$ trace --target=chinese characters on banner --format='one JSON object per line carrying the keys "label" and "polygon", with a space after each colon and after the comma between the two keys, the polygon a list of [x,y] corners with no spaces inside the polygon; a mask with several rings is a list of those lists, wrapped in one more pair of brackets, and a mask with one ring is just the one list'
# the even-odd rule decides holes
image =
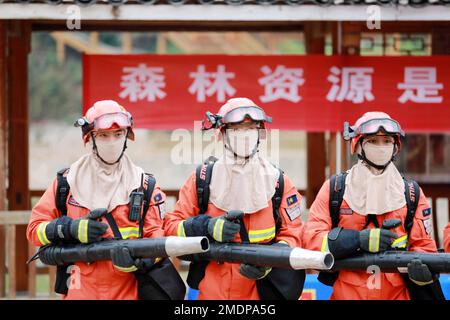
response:
{"label": "chinese characters on banner", "polygon": [[85,55],[83,59],[83,108],[85,112],[96,100],[113,99],[125,106],[133,115],[136,127],[158,129],[193,128],[194,121],[202,120],[206,111],[216,112],[225,101],[232,97],[248,97],[264,108],[273,119],[272,128],[294,130],[321,131],[342,131],[343,120],[353,122],[365,111],[384,111],[400,121],[405,130],[412,132],[450,132],[450,57],[439,56],[431,57],[361,57],[308,55],[304,56],[158,55]]}

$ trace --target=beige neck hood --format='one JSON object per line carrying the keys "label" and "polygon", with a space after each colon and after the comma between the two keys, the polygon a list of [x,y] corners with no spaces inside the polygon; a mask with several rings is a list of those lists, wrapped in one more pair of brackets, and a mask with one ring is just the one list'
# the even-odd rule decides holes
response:
{"label": "beige neck hood", "polygon": [[125,153],[117,164],[111,165],[105,165],[94,153],[89,153],[71,165],[67,178],[71,192],[75,200],[82,206],[92,210],[99,208],[106,208],[110,212],[119,205],[129,204],[129,196],[132,191],[140,186],[141,180],[141,176],[144,172],[141,168],[136,166]]}
{"label": "beige neck hood", "polygon": [[360,160],[357,164],[350,169],[346,181],[346,187],[343,198],[352,210],[362,215],[374,214],[379,215],[399,209],[405,206],[406,202],[404,194],[405,189],[403,179],[396,167],[392,162],[388,165],[384,172],[378,175],[373,174],[366,165]]}
{"label": "beige neck hood", "polygon": [[266,207],[274,194],[279,175],[279,171],[267,160],[261,157],[257,153],[246,161],[241,158],[235,158],[232,152],[226,149],[223,156],[214,164],[210,186],[210,202],[223,211],[240,210],[247,214],[254,213]]}

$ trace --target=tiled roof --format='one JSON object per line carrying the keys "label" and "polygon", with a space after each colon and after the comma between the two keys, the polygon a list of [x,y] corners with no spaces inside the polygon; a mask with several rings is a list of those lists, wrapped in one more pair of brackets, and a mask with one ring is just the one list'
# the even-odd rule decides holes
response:
{"label": "tiled roof", "polygon": [[450,0],[0,0],[0,2],[7,3],[44,3],[57,4],[61,3],[68,4],[80,4],[89,5],[102,3],[116,5],[137,4],[137,3],[154,5],[163,4],[171,4],[175,5],[190,4],[201,4],[206,5],[217,4],[240,5],[246,4],[265,5],[284,5],[307,4],[323,6],[336,5],[342,6],[349,5],[372,5],[374,4],[390,6],[420,6],[443,5],[450,5]]}

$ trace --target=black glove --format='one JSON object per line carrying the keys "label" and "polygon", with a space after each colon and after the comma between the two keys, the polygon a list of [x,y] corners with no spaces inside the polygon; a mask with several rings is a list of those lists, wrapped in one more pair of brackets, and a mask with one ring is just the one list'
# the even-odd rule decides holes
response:
{"label": "black glove", "polygon": [[109,227],[107,225],[98,221],[87,219],[77,219],[72,221],[70,228],[70,232],[73,238],[77,239],[82,243],[90,243],[100,241],[103,235]]}
{"label": "black glove", "polygon": [[128,248],[123,246],[117,246],[110,250],[112,263],[113,263],[114,267],[120,271],[125,272],[133,272],[139,269],[136,265],[137,260],[133,258]]}
{"label": "black glove", "polygon": [[229,242],[233,240],[235,236],[240,230],[240,224],[234,222],[227,219],[225,215],[223,215],[218,217],[210,219],[208,223],[208,231],[209,235],[213,237],[216,241],[221,242]]}
{"label": "black glove", "polygon": [[421,260],[419,259],[413,259],[407,266],[409,279],[416,284],[420,286],[422,286],[430,284],[434,282],[433,280],[433,276],[427,265],[423,264]]}
{"label": "black glove", "polygon": [[376,228],[372,229],[365,229],[359,232],[360,248],[368,252],[377,253],[377,252],[386,251],[392,245],[393,239],[397,239],[398,235],[396,233],[383,229]]}
{"label": "black glove", "polygon": [[240,274],[252,280],[259,280],[265,277],[269,274],[272,269],[271,267],[263,267],[255,266],[251,264],[244,264],[244,263],[240,265],[240,269],[239,270]]}
{"label": "black glove", "polygon": [[[55,219],[48,223],[46,222],[42,223],[39,229],[45,226],[45,236],[48,241],[44,239],[40,241],[44,244],[48,244],[48,242],[54,243],[55,242],[72,242],[76,240],[72,235],[70,231],[70,228],[73,221],[72,219],[66,216],[62,216],[62,217]],[[38,234],[42,234],[40,230],[38,230]],[[41,235],[40,239],[43,237]],[[43,224],[46,223],[46,225]]]}

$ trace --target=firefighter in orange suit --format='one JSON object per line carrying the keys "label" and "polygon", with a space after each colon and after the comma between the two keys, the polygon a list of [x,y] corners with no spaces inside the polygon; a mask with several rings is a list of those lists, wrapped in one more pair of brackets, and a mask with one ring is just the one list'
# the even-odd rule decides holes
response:
{"label": "firefighter in orange suit", "polygon": [[[258,147],[265,134],[265,123],[272,121],[260,107],[248,98],[234,98],[227,101],[215,116],[208,112],[210,128],[216,128],[216,137],[223,142],[224,151],[222,156],[210,167],[205,163],[189,176],[180,190],[179,199],[173,211],[167,213],[164,225],[166,235],[189,236],[207,236],[215,242],[245,242],[256,244],[300,246],[300,228],[302,224],[300,214],[300,205],[301,197],[292,181],[258,152]],[[213,261],[203,265],[203,269],[197,265],[191,265],[188,277],[188,283],[191,288],[199,289],[198,299],[267,299],[266,294],[259,285],[271,279],[277,273],[276,269],[253,266],[249,264],[219,263]],[[205,175],[211,177],[209,188],[209,196],[199,195],[200,179]],[[280,195],[279,210],[274,210],[273,200],[280,179],[282,179],[283,191]],[[243,219],[237,221],[229,218],[231,213],[237,210],[244,212]],[[298,292],[278,298],[298,299],[301,292]],[[280,224],[277,228],[275,220],[278,215]],[[292,288],[298,283],[292,278]],[[212,172],[208,173],[208,169],[212,167]],[[299,276],[299,283],[304,280]]]}
{"label": "firefighter in orange suit", "polygon": [[[302,241],[305,248],[312,250],[330,251],[336,259],[343,258],[362,252],[378,253],[392,248],[421,252],[437,252],[436,244],[430,235],[432,229],[431,210],[421,189],[414,181],[404,180],[392,161],[401,149],[401,139],[404,135],[399,123],[383,112],[367,112],[352,126],[344,125],[344,138],[351,141],[351,152],[358,154],[359,162],[348,171],[332,178],[333,186],[328,179],[323,185],[310,209],[308,219],[303,229]],[[341,271],[337,273],[320,273],[319,280],[334,287],[331,299],[398,300],[420,297],[424,290],[437,286],[436,296],[440,296],[440,286],[436,275],[432,274],[427,266],[419,260],[413,260],[408,266],[408,274],[404,276],[398,273],[379,273],[373,275],[365,271]],[[394,228],[384,227],[382,222],[388,219],[397,219]],[[408,201],[416,203],[416,209],[407,215]],[[334,198],[340,191],[342,196]],[[334,187],[332,196],[329,189]]]}
{"label": "firefighter in orange suit", "polygon": [[450,222],[446,227],[444,231],[444,248],[446,252],[450,252]]}
{"label": "firefighter in orange suit", "polygon": [[[141,236],[138,221],[130,220],[129,205],[131,192],[141,186],[142,182],[146,183],[148,177],[141,168],[137,167],[125,153],[127,139],[134,140],[131,115],[114,100],[97,101],[87,112],[85,116],[77,121],[76,125],[81,126],[84,142],[92,146],[92,151],[82,157],[67,169],[60,172],[58,179],[54,180],[34,208],[27,229],[27,239],[36,246],[66,243],[89,243],[114,237],[112,229],[104,217],[97,219],[87,219],[88,214],[96,209],[103,208],[110,214],[123,239],[143,237],[160,237],[164,235],[162,226],[163,222],[165,195],[156,184],[145,217]],[[151,259],[137,260],[132,258],[127,248],[117,247],[112,254],[112,261],[100,261],[92,263],[77,263],[69,270],[62,269],[62,273],[71,273],[71,277],[67,282],[63,274],[58,274],[56,289],[66,299],[138,299],[137,283],[133,273],[150,267],[155,262]],[[61,208],[58,207],[58,197],[61,197],[60,187],[62,183],[57,180],[66,181],[69,191],[66,195]]]}

